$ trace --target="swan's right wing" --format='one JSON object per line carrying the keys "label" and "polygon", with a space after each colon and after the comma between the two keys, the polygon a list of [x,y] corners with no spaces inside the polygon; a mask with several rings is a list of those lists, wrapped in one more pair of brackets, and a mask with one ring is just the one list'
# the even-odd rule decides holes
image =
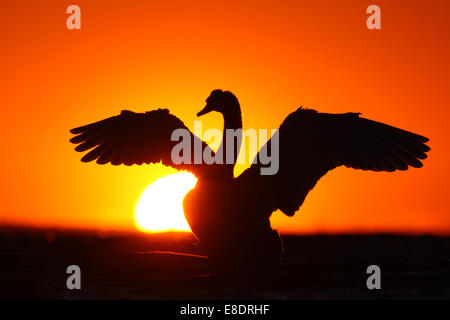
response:
{"label": "swan's right wing", "polygon": [[267,211],[271,212],[278,209],[291,217],[299,209],[309,191],[314,187],[318,180],[330,170],[342,165],[350,168],[377,171],[386,171],[405,170],[409,167],[422,167],[421,159],[425,159],[430,149],[425,143],[429,140],[422,136],[381,123],[359,117],[358,113],[334,114],[320,113],[313,110],[300,108],[287,117],[276,134],[279,141],[279,168],[275,175],[261,175],[261,169],[265,166],[260,163],[260,154],[267,154],[267,150],[277,150],[271,146],[277,140],[272,137],[255,158],[256,162],[238,178],[239,185],[247,186],[253,190],[254,201],[260,201]]}
{"label": "swan's right wing", "polygon": [[[89,151],[80,159],[84,162],[96,161],[99,165],[109,163],[115,165],[123,164],[127,165],[148,163],[160,163],[181,170],[187,170],[198,176],[208,173],[211,168],[204,164],[195,164],[192,151],[196,147],[215,155],[208,145],[190,132],[180,119],[169,113],[168,109],[160,109],[143,113],[136,113],[129,111],[123,111],[119,115],[70,130],[71,133],[77,135],[69,141],[79,145],[74,149],[79,152]],[[180,143],[182,139],[186,139],[185,144],[188,155],[177,149],[173,152],[176,145]],[[182,134],[173,138],[175,130]]]}

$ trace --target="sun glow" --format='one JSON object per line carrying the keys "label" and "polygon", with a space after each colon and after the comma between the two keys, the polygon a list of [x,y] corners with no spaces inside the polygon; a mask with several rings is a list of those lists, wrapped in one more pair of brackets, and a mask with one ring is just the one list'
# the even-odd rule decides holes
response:
{"label": "sun glow", "polygon": [[197,179],[190,173],[182,172],[162,177],[157,180],[145,189],[138,200],[135,210],[135,222],[136,226],[140,231],[149,232],[178,231],[190,231],[190,228],[184,216],[182,205],[183,199],[187,192],[195,186]]}

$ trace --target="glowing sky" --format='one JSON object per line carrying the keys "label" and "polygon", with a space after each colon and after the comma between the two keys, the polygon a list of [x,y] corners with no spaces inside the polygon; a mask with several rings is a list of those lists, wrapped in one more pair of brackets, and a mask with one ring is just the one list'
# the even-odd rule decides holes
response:
{"label": "glowing sky", "polygon": [[[150,183],[174,170],[160,166],[128,167],[99,166],[94,163],[84,164],[69,142],[71,128],[117,114],[125,108],[138,112],[166,106],[191,128],[210,91],[217,88],[230,90],[236,94],[243,109],[244,128],[276,128],[289,113],[301,105],[327,112],[361,111],[364,116],[427,136],[431,150],[423,168],[399,173],[372,173],[341,168],[327,174],[310,194],[299,213],[292,219],[275,212],[271,224],[282,232],[355,232],[378,231],[450,233],[449,198],[449,91],[450,1],[375,1],[381,8],[382,30],[368,30],[365,26],[367,1],[126,1],[19,1],[3,0],[0,4],[0,29],[2,42],[1,77],[1,152],[0,163],[2,200],[0,223],[47,226],[134,229],[133,211],[139,196]],[[82,30],[66,29],[66,7],[74,2],[81,7]],[[208,115],[203,118],[203,128],[223,128],[220,115]],[[245,167],[240,165],[234,173],[239,174]]]}

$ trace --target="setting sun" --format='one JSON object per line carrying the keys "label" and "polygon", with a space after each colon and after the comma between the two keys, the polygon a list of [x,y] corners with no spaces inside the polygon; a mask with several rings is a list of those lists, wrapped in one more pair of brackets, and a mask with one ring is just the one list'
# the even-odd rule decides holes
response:
{"label": "setting sun", "polygon": [[183,199],[187,192],[195,186],[197,180],[194,175],[186,172],[182,172],[162,177],[146,188],[141,195],[136,206],[135,213],[135,223],[138,229],[145,232],[182,231],[190,231],[190,228],[184,216],[182,205]]}

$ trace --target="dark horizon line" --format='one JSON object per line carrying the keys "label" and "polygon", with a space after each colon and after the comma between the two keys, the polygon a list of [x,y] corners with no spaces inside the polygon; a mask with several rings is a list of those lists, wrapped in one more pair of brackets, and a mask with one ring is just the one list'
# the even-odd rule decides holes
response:
{"label": "dark horizon line", "polygon": [[[30,231],[33,233],[54,233],[77,234],[95,234],[96,236],[106,238],[110,236],[135,236],[152,237],[156,236],[187,235],[191,235],[192,231],[184,231],[180,230],[148,232],[138,230],[113,228],[97,228],[90,226],[85,228],[74,226],[69,227],[57,226],[40,226],[32,224],[10,223],[0,223],[0,233],[9,231],[14,232],[23,232]],[[366,231],[362,230],[358,232],[343,231],[339,232],[327,232],[323,231],[311,232],[281,232],[281,236],[289,237],[302,236],[306,237],[347,236],[388,236],[411,237],[420,237],[425,236],[445,238],[450,238],[450,231],[446,232],[434,232],[426,231],[422,232],[410,231],[394,231],[390,230],[382,231]]]}

